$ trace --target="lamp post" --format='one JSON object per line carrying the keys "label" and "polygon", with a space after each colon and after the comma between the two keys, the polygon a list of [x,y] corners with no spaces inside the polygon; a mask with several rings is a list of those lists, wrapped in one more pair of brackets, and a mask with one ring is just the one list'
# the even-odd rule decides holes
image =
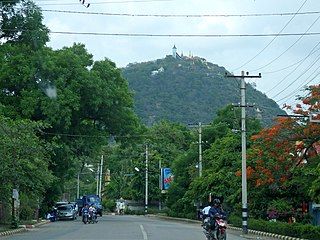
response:
{"label": "lamp post", "polygon": [[[148,167],[149,169],[148,164],[148,154],[149,156],[148,144],[146,144],[145,147],[145,202],[144,206],[145,210],[145,215],[149,214],[148,213]],[[138,167],[134,167],[135,171],[139,172],[141,170]]]}

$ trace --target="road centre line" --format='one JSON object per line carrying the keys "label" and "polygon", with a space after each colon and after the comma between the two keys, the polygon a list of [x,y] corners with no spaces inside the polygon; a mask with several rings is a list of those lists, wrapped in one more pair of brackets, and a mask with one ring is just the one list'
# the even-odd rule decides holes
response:
{"label": "road centre line", "polygon": [[140,225],[140,228],[143,235],[143,240],[148,240],[147,234],[145,230],[144,229],[143,225]]}

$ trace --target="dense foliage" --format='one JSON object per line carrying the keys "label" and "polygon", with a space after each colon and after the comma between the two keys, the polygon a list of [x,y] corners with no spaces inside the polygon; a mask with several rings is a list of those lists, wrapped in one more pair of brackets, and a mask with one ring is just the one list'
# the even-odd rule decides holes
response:
{"label": "dense foliage", "polygon": [[301,98],[303,104],[298,104],[293,111],[298,117],[290,118],[291,117],[278,118],[278,122],[271,127],[262,131],[253,137],[254,145],[251,151],[249,159],[250,163],[247,170],[251,188],[253,193],[259,192],[259,194],[266,197],[254,203],[262,206],[261,203],[267,200],[269,204],[264,206],[265,207],[258,216],[263,217],[266,212],[274,211],[278,212],[274,218],[281,218],[281,215],[296,215],[297,209],[302,207],[302,203],[315,202],[319,202],[319,168],[320,152],[319,148],[320,144],[320,129],[319,122],[312,122],[315,113],[319,115],[319,97],[320,85],[312,86],[306,89],[308,93],[306,97]]}
{"label": "dense foliage", "polygon": [[[6,185],[9,191],[13,187],[17,186],[21,192],[31,197],[40,194],[44,209],[62,197],[62,193],[66,192],[65,185],[69,180],[73,180],[84,171],[86,165],[97,165],[96,163],[112,136],[130,134],[134,133],[139,127],[139,120],[133,110],[134,102],[126,81],[121,76],[114,63],[107,59],[94,62],[83,44],[78,44],[58,50],[53,50],[45,46],[49,38],[47,29],[42,24],[42,14],[38,7],[30,1],[18,1],[20,9],[10,3],[2,5],[1,38],[0,53],[0,113],[12,126],[11,132],[7,130],[9,136],[1,135],[2,142],[6,143],[5,139],[10,139],[12,134],[19,140],[25,137],[31,136],[32,130],[31,126],[43,122],[42,132],[36,133],[36,139],[32,141],[27,139],[22,142],[15,141],[21,149],[26,148],[24,152],[15,151],[13,142],[10,146],[14,149],[1,148],[1,162],[10,150],[16,154],[11,156],[17,161],[26,162],[39,160],[38,170],[43,172],[28,180],[32,182],[35,177],[44,178],[43,183],[38,191],[37,187],[32,188],[33,184],[38,184],[35,180],[28,189],[17,180],[11,180],[12,184]],[[36,172],[31,169],[11,166],[12,171],[4,174],[33,176]],[[51,149],[42,149],[40,144],[28,148],[23,142],[31,144],[35,141],[44,141]],[[13,127],[22,125],[26,124],[25,131],[16,131]],[[9,192],[1,192],[1,196],[10,197]],[[44,155],[39,157],[31,155],[39,152]],[[41,163],[45,155],[45,164]],[[121,142],[121,138],[116,140]]]}
{"label": "dense foliage", "polygon": [[[138,115],[146,125],[150,126],[154,123],[162,119],[185,124],[200,122],[208,123],[217,116],[217,111],[232,103],[236,105],[240,102],[240,96],[239,92],[240,80],[225,78],[225,73],[231,74],[224,68],[198,57],[177,59],[167,55],[165,58],[147,62],[131,64],[122,69],[122,75],[128,80],[130,88],[134,92],[135,110]],[[272,118],[278,114],[285,114],[274,101],[255,89],[252,84],[246,84],[247,92],[246,101],[254,108],[248,108],[248,114],[252,117],[261,117],[264,126],[269,126],[272,122]]]}

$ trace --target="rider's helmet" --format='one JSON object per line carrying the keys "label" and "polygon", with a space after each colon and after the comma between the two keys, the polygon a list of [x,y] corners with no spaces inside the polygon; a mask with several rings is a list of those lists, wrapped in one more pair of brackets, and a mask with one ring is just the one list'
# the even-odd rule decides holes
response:
{"label": "rider's helmet", "polygon": [[213,200],[214,205],[215,204],[219,204],[218,205],[220,204],[220,200],[216,198],[216,199]]}

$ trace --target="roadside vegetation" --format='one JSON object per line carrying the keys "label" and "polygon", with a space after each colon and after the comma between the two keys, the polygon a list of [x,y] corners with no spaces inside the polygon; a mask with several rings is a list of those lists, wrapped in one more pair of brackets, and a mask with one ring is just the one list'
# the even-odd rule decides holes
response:
{"label": "roadside vegetation", "polygon": [[[149,127],[143,126],[134,111],[133,93],[129,89],[128,84],[115,64],[107,58],[102,61],[94,61],[92,56],[81,42],[55,51],[45,45],[49,39],[49,31],[42,23],[42,12],[32,1],[9,1],[1,4],[2,18],[0,36],[0,155],[1,166],[0,181],[0,223],[17,227],[19,222],[42,218],[51,206],[63,197],[69,200],[75,200],[79,183],[82,195],[95,192],[96,176],[91,170],[97,170],[102,155],[106,158],[103,167],[103,196],[106,209],[113,210],[115,200],[121,198],[144,202],[145,194],[145,176],[146,156],[148,156],[148,174],[150,213],[161,205],[161,213],[177,217],[198,219],[197,203],[207,204],[209,196],[222,198],[224,207],[232,224],[238,225],[241,213],[241,134],[235,130],[241,130],[240,109],[227,105],[219,110],[208,126],[202,128],[202,149],[203,169],[201,178],[198,170],[199,148],[199,129],[162,119]],[[312,203],[320,203],[320,124],[309,119],[319,119],[320,97],[320,85],[306,87],[304,96],[300,97],[301,105],[285,107],[300,117],[275,117],[273,126],[263,129],[260,120],[248,114],[247,123],[247,164],[249,228],[266,229],[286,235],[311,239],[319,239],[320,233],[319,227],[313,226]],[[168,190],[162,192],[159,187],[160,168],[171,168],[174,178]],[[20,205],[12,204],[13,188],[19,193]],[[22,8],[17,12],[16,4]]]}

